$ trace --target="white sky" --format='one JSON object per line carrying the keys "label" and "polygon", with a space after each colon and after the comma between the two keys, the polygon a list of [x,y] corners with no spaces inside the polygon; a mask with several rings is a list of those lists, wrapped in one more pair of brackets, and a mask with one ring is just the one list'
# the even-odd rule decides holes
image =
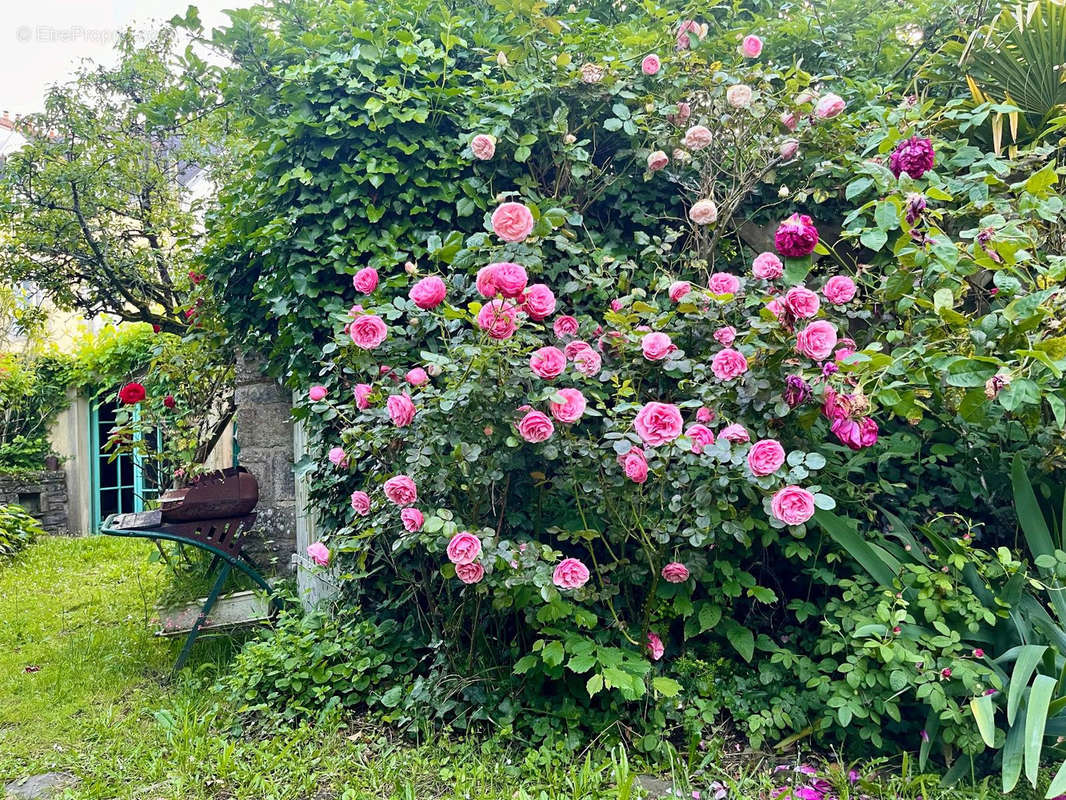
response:
{"label": "white sky", "polygon": [[0,0],[0,112],[7,109],[12,116],[40,111],[46,86],[65,80],[77,63],[86,58],[103,63],[113,63],[112,44],[117,32],[130,26],[149,35],[164,21],[184,12],[190,3],[198,7],[201,19],[207,29],[225,23],[228,19],[221,10],[252,5],[254,0]]}

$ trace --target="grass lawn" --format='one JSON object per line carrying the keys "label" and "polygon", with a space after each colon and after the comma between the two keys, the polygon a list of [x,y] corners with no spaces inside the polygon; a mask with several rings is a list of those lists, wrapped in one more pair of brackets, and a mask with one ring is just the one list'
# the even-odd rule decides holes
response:
{"label": "grass lawn", "polygon": [[[0,568],[0,783],[48,771],[68,771],[80,779],[68,798],[127,798],[347,800],[427,800],[434,798],[493,800],[622,800],[644,796],[634,784],[635,771],[621,749],[576,760],[547,749],[522,751],[500,741],[444,740],[416,743],[383,733],[380,726],[337,719],[326,725],[237,734],[232,714],[203,688],[205,682],[228,657],[233,644],[225,639],[196,644],[189,674],[173,680],[170,671],[179,643],[153,637],[153,606],[167,584],[162,565],[148,562],[149,544],[101,537],[84,539],[45,538]],[[712,798],[711,780],[720,780],[737,800],[770,797],[773,776],[746,771],[740,766],[722,767],[714,752],[674,770],[680,797]],[[935,778],[930,776],[865,785],[850,796],[958,799],[995,795],[983,786],[949,794],[937,791]],[[845,785],[841,800],[850,797]]]}

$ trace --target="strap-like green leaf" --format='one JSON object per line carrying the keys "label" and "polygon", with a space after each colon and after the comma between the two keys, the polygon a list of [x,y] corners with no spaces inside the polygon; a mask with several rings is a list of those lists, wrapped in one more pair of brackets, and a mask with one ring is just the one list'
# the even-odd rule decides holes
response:
{"label": "strap-like green leaf", "polygon": [[884,551],[877,551],[847,524],[846,520],[828,511],[818,509],[815,513],[815,519],[829,535],[855,559],[878,583],[887,588],[892,588],[899,565],[894,566],[886,557]]}
{"label": "strap-like green leaf", "polygon": [[995,722],[994,718],[995,710],[991,695],[980,695],[970,700],[970,707],[976,721],[980,735],[988,747],[994,747],[995,741]]}
{"label": "strap-like green leaf", "polygon": [[1047,648],[1047,646],[1027,645],[1022,648],[1016,662],[1011,676],[1007,704],[1007,724],[1013,726],[1021,699],[1036,667]]}
{"label": "strap-like green leaf", "polygon": [[1063,762],[1056,773],[1045,795],[1045,798],[1053,798],[1066,793],[1066,762]]}
{"label": "strap-like green leaf", "polygon": [[1045,675],[1037,675],[1029,695],[1025,725],[1025,775],[1035,788],[1037,782],[1040,758],[1045,731],[1048,708],[1056,683],[1055,679]]}
{"label": "strap-like green leaf", "polygon": [[1004,794],[1011,792],[1016,786],[1021,774],[1023,758],[1024,732],[1026,710],[1023,706],[1016,722],[1009,727],[1002,753],[1002,789]]}

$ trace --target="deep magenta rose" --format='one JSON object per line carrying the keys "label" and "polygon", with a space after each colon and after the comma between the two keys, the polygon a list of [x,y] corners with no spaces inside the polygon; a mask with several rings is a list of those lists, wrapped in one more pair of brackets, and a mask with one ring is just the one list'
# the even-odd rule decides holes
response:
{"label": "deep magenta rose", "polygon": [[925,173],[933,168],[935,161],[935,153],[930,139],[914,136],[899,143],[890,155],[889,168],[897,178],[904,173],[915,179],[921,178]]}
{"label": "deep magenta rose", "polygon": [[801,258],[810,255],[818,243],[818,233],[810,216],[795,213],[780,224],[775,234],[775,246],[778,252],[786,257]]}

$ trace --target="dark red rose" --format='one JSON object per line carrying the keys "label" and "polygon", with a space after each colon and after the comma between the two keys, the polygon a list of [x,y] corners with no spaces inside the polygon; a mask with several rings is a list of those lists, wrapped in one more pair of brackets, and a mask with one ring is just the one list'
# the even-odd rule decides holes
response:
{"label": "dark red rose", "polygon": [[119,400],[124,404],[129,405],[133,405],[138,403],[145,399],[146,395],[145,387],[141,384],[136,382],[131,382],[121,387],[118,394]]}
{"label": "dark red rose", "polygon": [[163,403],[166,408],[171,409],[176,406],[176,400],[172,395],[168,395],[164,398]]}

